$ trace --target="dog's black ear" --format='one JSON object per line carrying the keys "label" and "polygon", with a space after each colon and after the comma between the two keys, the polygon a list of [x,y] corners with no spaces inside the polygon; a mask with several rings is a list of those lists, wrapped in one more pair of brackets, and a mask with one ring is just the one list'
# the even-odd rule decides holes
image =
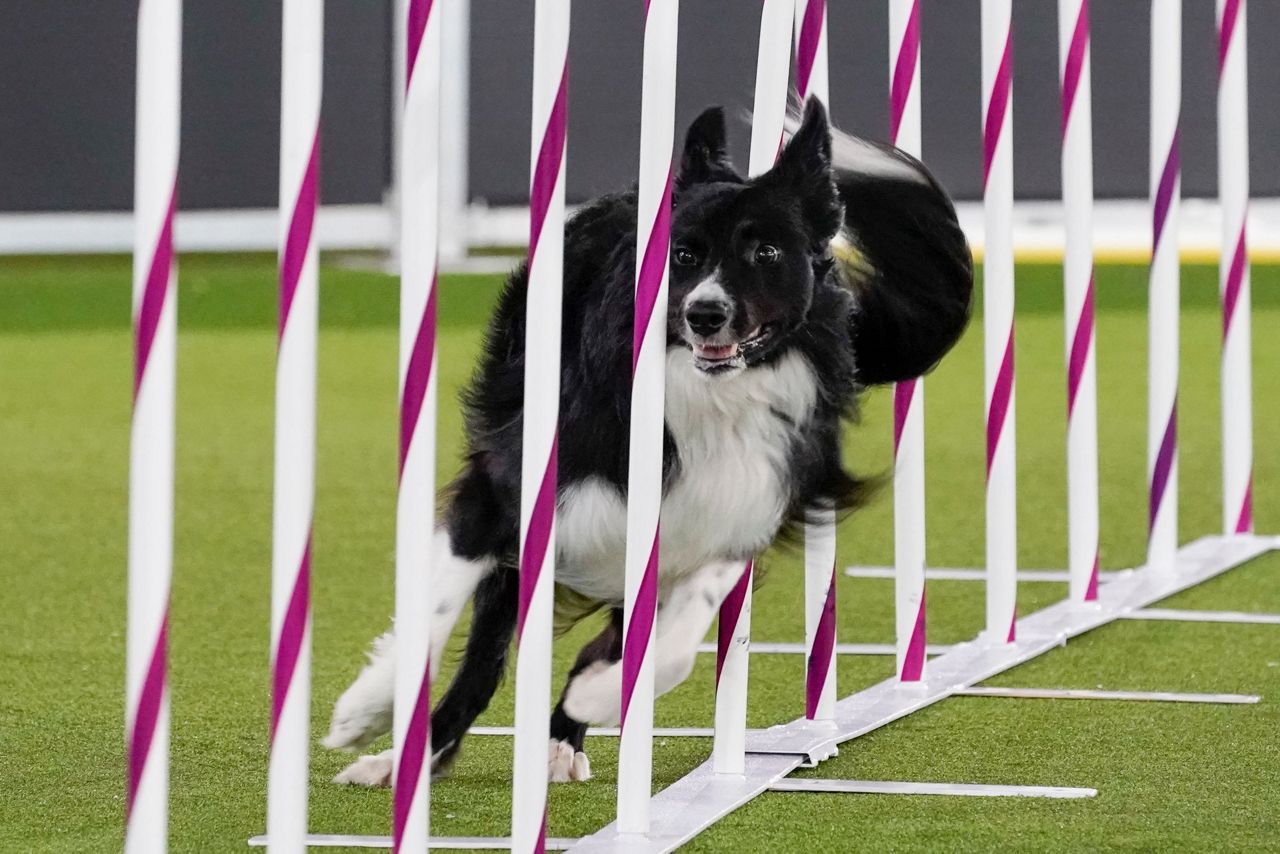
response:
{"label": "dog's black ear", "polygon": [[800,126],[783,149],[774,168],[766,174],[765,179],[799,195],[802,209],[811,228],[816,244],[825,244],[836,234],[842,223],[842,210],[833,175],[831,132],[825,108],[816,98],[810,98],[806,104]]}
{"label": "dog's black ear", "polygon": [[722,107],[711,107],[701,113],[690,126],[686,136],[680,169],[676,182],[677,189],[684,189],[696,184],[712,181],[740,180],[727,156],[725,116]]}

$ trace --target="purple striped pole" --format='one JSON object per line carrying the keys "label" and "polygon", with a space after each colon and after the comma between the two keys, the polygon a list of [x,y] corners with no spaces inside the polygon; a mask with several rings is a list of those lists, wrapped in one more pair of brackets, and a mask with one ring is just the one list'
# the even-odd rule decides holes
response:
{"label": "purple striped pole", "polygon": [[1151,192],[1153,215],[1153,235],[1149,302],[1149,404],[1148,437],[1149,515],[1148,566],[1164,571],[1174,570],[1178,540],[1177,525],[1177,403],[1179,347],[1179,269],[1178,216],[1180,204],[1179,117],[1181,94],[1181,0],[1152,0],[1151,93]]}
{"label": "purple striped pole", "polygon": [[280,178],[280,302],[276,392],[272,574],[272,705],[267,827],[272,850],[302,852],[306,849],[310,705],[310,572],[315,450],[318,251],[314,230],[318,193],[319,126],[323,55],[323,3],[319,0],[285,0],[283,11]]}
{"label": "purple striped pole", "polygon": [[1250,276],[1246,232],[1249,190],[1246,0],[1217,0],[1219,49],[1218,128],[1219,195],[1222,212],[1222,248],[1219,268],[1223,318],[1222,392],[1223,514],[1224,534],[1241,534],[1253,532],[1252,485],[1253,460],[1251,362],[1251,313]]}
{"label": "purple striped pole", "polygon": [[753,573],[753,561],[747,560],[737,582],[723,602],[718,616],[715,722],[713,750],[713,765],[715,773],[741,775],[745,768],[746,710],[748,679]]}
{"label": "purple striped pole", "polygon": [[[836,547],[835,515],[829,508],[813,507],[805,527],[805,625],[807,653],[805,679],[806,717],[811,720],[833,720],[836,697],[836,658],[833,652],[836,639],[835,609]],[[826,0],[795,0],[796,88],[802,102],[812,95],[829,108],[829,72],[827,34]]]}
{"label": "purple striped pole", "polygon": [[810,517],[805,526],[805,628],[806,635],[805,714],[809,720],[833,721],[836,698],[836,657],[834,653],[836,638],[836,535],[835,513],[830,509],[814,507],[809,510]]}
{"label": "purple striped pole", "polygon": [[984,273],[984,334],[987,467],[986,526],[987,556],[987,635],[992,641],[1013,643],[1016,629],[1016,484],[1014,354],[1014,265],[1012,236],[1013,169],[1012,164],[1012,55],[1011,0],[982,0],[982,62],[985,242]]}
{"label": "purple striped pole", "polygon": [[[896,661],[900,681],[917,682],[924,678],[926,638],[925,534],[924,383],[921,378],[894,385],[894,494]],[[920,0],[891,0],[889,22],[890,54],[890,142],[918,158],[921,154],[920,73]]]}
{"label": "purple striped pole", "polygon": [[654,688],[653,645],[657,598],[664,423],[666,328],[674,129],[678,0],[646,0],[638,193],[638,223],[633,343],[633,376],[630,421],[622,690],[617,806],[619,830],[624,833],[648,833],[652,782],[652,739]]}
{"label": "purple striped pole", "polygon": [[811,96],[816,97],[829,109],[829,74],[827,12],[826,0],[795,0],[795,49],[796,53],[795,84],[797,92],[802,102]]}
{"label": "purple striped pole", "polygon": [[[753,563],[748,560],[738,584],[722,605],[717,619],[721,628],[717,673],[714,747],[714,769],[717,773],[742,774],[745,768],[746,722],[749,663],[751,597]],[[774,165],[783,142],[791,60],[792,29],[796,13],[794,0],[764,0],[762,7],[748,174],[754,176],[764,173]]]}
{"label": "purple striped pole", "polygon": [[127,852],[161,852],[167,849],[168,811],[169,700],[167,677],[167,629],[172,568],[176,330],[176,278],[173,243],[173,227],[179,146],[181,66],[181,3],[177,0],[140,0],[138,18],[134,221],[135,227],[132,303],[135,357],[130,452],[128,547],[128,606],[126,646],[125,733],[127,767],[124,847]]}
{"label": "purple striped pole", "polygon": [[520,556],[512,823],[512,851],[543,852],[545,844],[551,673],[558,417],[565,204],[565,161],[570,4],[564,0],[539,0],[535,8],[531,164],[529,263],[526,318]]}
{"label": "purple striped pole", "polygon": [[436,295],[438,254],[439,132],[441,85],[441,38],[438,5],[429,0],[408,0],[405,8],[406,82],[401,149],[400,403],[400,457],[396,536],[396,647],[393,723],[393,849],[398,852],[427,852],[429,828],[430,730],[430,644],[432,544],[434,521],[437,374],[436,369]]}
{"label": "purple striped pole", "polygon": [[1090,32],[1088,0],[1059,0],[1058,7],[1062,113],[1062,195],[1066,227],[1064,261],[1065,336],[1068,385],[1067,467],[1068,471],[1068,557],[1069,599],[1074,602],[1091,602],[1097,599],[1099,562],[1099,531],[1096,362],[1092,233],[1093,177],[1092,160]]}

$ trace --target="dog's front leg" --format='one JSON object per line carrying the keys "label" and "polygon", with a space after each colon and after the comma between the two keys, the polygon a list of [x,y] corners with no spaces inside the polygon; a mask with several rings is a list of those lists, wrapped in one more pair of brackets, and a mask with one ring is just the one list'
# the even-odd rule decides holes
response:
{"label": "dog's front leg", "polygon": [[[555,708],[550,723],[550,744],[548,768],[549,782],[585,781],[591,778],[590,762],[583,749],[587,728],[586,724],[569,716],[564,708],[564,692]],[[600,634],[581,650],[568,677],[569,684],[582,672],[594,666],[618,661],[621,657],[623,613],[621,609],[613,609],[609,621]]]}
{"label": "dog's front leg", "polygon": [[[323,740],[324,746],[335,749],[358,750],[390,730],[394,695],[394,633],[388,632],[374,641],[367,665],[335,704],[329,733]],[[438,672],[446,643],[458,618],[483,575],[494,568],[494,560],[487,558],[469,560],[454,553],[448,532],[442,529],[436,532],[433,547],[433,606],[431,622],[431,670],[433,679]],[[390,759],[379,756],[363,757],[340,775],[337,781],[376,785],[389,785]]]}
{"label": "dog's front leg", "polygon": [[[702,568],[673,587],[658,609],[655,652],[655,693],[660,696],[681,683],[690,673],[696,659],[698,645],[706,635],[721,604],[741,575],[744,565],[740,562],[716,562]],[[569,681],[561,706],[569,717],[585,723],[615,725],[620,716],[621,663],[600,661],[587,667]]]}

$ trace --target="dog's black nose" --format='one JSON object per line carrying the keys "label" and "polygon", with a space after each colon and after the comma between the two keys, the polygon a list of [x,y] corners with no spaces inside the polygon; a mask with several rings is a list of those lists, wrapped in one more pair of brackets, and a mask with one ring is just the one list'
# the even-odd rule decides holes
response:
{"label": "dog's black nose", "polygon": [[725,302],[718,300],[699,300],[692,303],[686,308],[685,317],[692,331],[700,336],[707,337],[714,335],[724,327],[729,319],[729,307]]}

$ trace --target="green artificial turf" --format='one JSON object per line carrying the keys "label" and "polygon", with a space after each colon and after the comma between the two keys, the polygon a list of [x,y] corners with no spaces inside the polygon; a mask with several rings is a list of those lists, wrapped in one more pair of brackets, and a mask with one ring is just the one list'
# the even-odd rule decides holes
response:
{"label": "green artificial turf", "polygon": [[[767,793],[693,841],[691,851],[902,850],[1259,849],[1280,840],[1280,627],[1126,622],[1105,627],[995,680],[998,684],[1260,693],[1261,705],[1232,707],[962,698],[950,699],[843,747],[839,757],[805,775],[1091,786],[1101,793],[1088,802]],[[120,846],[123,808],[123,662],[126,502],[131,360],[127,259],[0,259],[0,562],[5,600],[0,612],[0,780],[0,850],[107,851]],[[173,741],[171,839],[175,851],[237,851],[264,826],[269,687],[268,630],[275,285],[269,257],[181,258],[176,538],[171,637]],[[325,732],[329,710],[391,614],[396,440],[396,290],[392,278],[325,266],[322,275],[317,502],[314,531],[314,735]],[[1017,426],[1021,564],[1060,568],[1065,562],[1065,389],[1059,267],[1021,266],[1019,275]],[[1142,560],[1145,535],[1145,269],[1110,265],[1097,269],[1103,565],[1116,569]],[[983,559],[982,341],[976,326],[928,383],[928,550],[933,565],[979,566]],[[1184,269],[1180,515],[1183,541],[1220,527],[1218,364],[1220,325],[1214,268],[1195,266]],[[1274,425],[1280,422],[1280,268],[1254,268],[1256,513],[1259,530],[1280,532],[1280,460]],[[509,738],[471,738],[453,776],[432,788],[435,833],[505,835],[509,819]],[[456,469],[460,444],[455,392],[469,373],[498,278],[445,277],[440,300],[441,480]],[[313,754],[310,825],[317,832],[388,833],[389,794],[336,787],[327,782],[348,758],[317,748]],[[611,819],[617,757],[612,741],[589,741],[596,781],[552,788],[550,835],[588,834]],[[796,554],[769,554],[754,613],[756,639],[795,641],[803,638],[801,569]],[[1280,559],[1272,556],[1175,598],[1178,606],[1280,611]],[[803,715],[801,656],[755,656],[751,669],[751,725],[765,726]],[[892,639],[892,583],[839,578],[840,638],[855,642]],[[961,641],[982,627],[982,585],[934,581],[929,590],[930,641]],[[841,528],[839,563],[885,564],[891,561],[891,509],[887,491]],[[870,394],[861,426],[848,432],[848,456],[863,474],[889,471],[891,426],[887,395]],[[714,662],[704,655],[690,680],[656,706],[659,725],[709,725]],[[655,747],[654,783],[664,787],[708,757],[708,739],[663,739]],[[891,659],[843,657],[838,664],[842,693],[891,675]],[[1064,596],[1065,584],[1023,584],[1019,608],[1026,613]],[[481,722],[509,724],[512,700],[508,682]],[[581,627],[556,648],[560,672],[593,625]]]}

